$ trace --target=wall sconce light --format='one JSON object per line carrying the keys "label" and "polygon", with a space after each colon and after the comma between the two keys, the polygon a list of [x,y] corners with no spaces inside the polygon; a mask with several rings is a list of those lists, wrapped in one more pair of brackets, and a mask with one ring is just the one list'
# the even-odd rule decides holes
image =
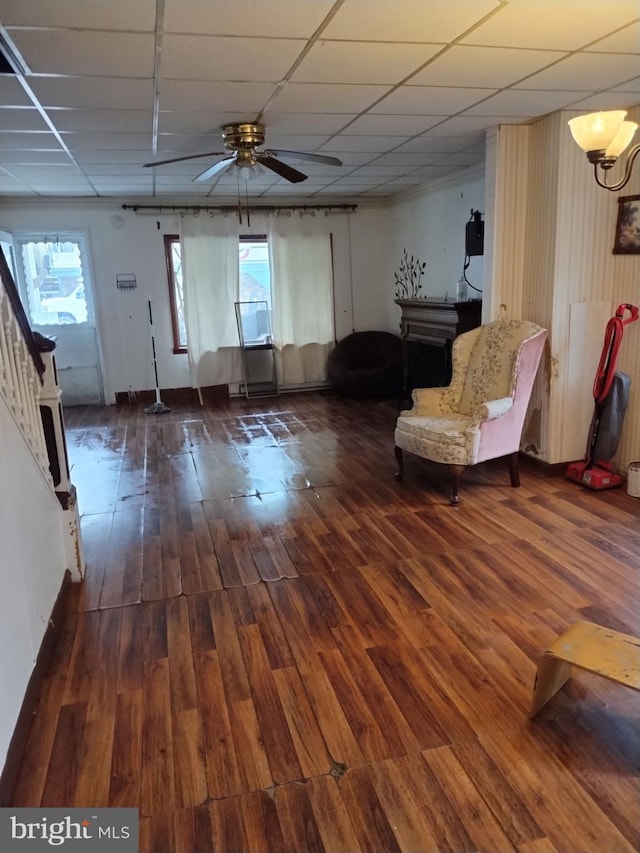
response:
{"label": "wall sconce light", "polygon": [[[629,180],[635,158],[640,150],[640,144],[636,144],[628,152],[623,177],[614,185],[607,184],[607,174],[630,143],[638,127],[637,123],[625,121],[626,111],[618,111],[599,112],[573,118],[568,122],[573,137],[577,144],[586,152],[588,160],[594,165],[594,176],[598,185],[611,191],[617,191],[623,188]],[[601,180],[599,168],[602,174]]]}

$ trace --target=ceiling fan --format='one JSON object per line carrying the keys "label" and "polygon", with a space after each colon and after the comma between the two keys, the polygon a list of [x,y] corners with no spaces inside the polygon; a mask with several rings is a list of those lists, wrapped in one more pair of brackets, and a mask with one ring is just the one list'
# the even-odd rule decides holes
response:
{"label": "ceiling fan", "polygon": [[[241,123],[225,125],[221,129],[225,148],[235,152],[207,168],[192,180],[198,182],[205,181],[232,167],[237,167],[240,171],[253,169],[257,166],[263,166],[294,184],[303,181],[308,177],[291,166],[280,161],[278,157],[289,158],[331,165],[342,166],[342,162],[338,158],[317,154],[284,150],[271,150],[259,151],[255,150],[265,142],[265,127],[260,124]],[[178,157],[144,164],[144,167],[151,167],[205,157],[220,156],[228,152],[215,151]]]}

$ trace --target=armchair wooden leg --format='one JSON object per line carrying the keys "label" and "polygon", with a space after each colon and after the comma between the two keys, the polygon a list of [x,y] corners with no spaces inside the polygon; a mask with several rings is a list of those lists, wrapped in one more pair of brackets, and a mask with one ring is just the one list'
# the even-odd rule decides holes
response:
{"label": "armchair wooden leg", "polygon": [[520,487],[519,468],[519,452],[516,452],[509,455],[509,466],[510,478],[512,487]]}
{"label": "armchair wooden leg", "polygon": [[458,491],[462,473],[466,466],[462,465],[449,465],[449,469],[452,481],[452,489],[450,501],[450,505],[458,505],[459,501]]}
{"label": "armchair wooden leg", "polygon": [[402,449],[396,445],[394,450],[396,459],[398,464],[398,470],[395,476],[396,481],[402,482],[404,473],[403,453]]}

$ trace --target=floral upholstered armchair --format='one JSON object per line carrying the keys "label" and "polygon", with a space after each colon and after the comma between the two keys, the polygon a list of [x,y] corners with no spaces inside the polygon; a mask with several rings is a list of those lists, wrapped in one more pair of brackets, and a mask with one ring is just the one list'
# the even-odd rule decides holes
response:
{"label": "floral upholstered armchair", "polygon": [[446,387],[413,389],[413,408],[400,412],[395,429],[395,452],[399,467],[396,479],[402,480],[404,471],[403,451],[449,466],[452,477],[451,505],[459,502],[458,492],[461,475],[465,467],[507,455],[512,486],[519,486],[518,455],[527,408],[547,335],[546,330],[531,322],[499,320],[465,333],[454,340],[452,353],[453,365],[451,384]]}

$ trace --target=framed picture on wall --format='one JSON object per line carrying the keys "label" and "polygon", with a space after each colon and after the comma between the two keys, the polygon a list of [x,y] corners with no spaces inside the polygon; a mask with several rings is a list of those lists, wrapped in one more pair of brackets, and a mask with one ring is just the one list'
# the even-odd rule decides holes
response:
{"label": "framed picture on wall", "polygon": [[640,195],[626,196],[618,198],[618,211],[613,254],[640,254]]}

